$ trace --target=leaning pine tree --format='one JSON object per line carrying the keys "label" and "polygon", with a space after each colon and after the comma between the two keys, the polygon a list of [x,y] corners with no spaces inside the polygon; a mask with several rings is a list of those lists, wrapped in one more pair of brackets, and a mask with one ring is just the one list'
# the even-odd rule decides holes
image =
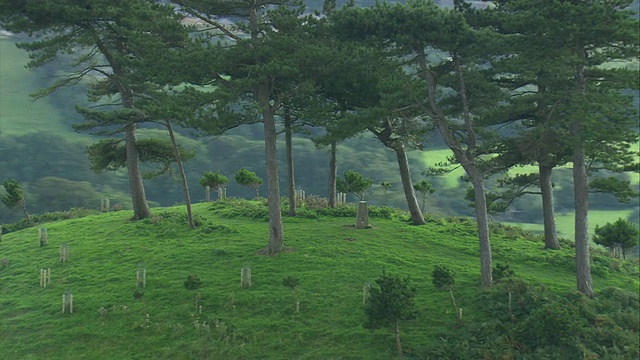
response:
{"label": "leaning pine tree", "polygon": [[0,5],[0,27],[11,31],[28,33],[35,37],[35,41],[19,44],[21,48],[29,52],[32,60],[28,64],[28,68],[37,68],[59,59],[58,54],[72,54],[73,60],[69,65],[68,74],[49,87],[34,94],[35,98],[46,96],[61,87],[75,85],[84,80],[93,80],[90,86],[89,99],[102,105],[112,105],[115,110],[100,112],[90,109],[81,110],[87,121],[77,126],[77,130],[87,130],[108,129],[108,134],[122,134],[126,153],[126,165],[135,220],[149,217],[149,208],[146,199],[140,166],[140,156],[136,141],[136,130],[139,124],[148,120],[144,112],[136,107],[136,100],[145,93],[145,87],[149,79],[149,72],[137,70],[141,64],[157,61],[167,48],[184,41],[183,29],[172,7],[145,0],[92,0],[74,0],[70,1],[46,0],[7,1],[1,0]]}

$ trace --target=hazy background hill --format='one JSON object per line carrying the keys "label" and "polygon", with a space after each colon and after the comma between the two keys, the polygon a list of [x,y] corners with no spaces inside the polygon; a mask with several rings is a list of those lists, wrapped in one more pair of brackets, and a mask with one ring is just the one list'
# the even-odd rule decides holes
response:
{"label": "hazy background hill", "polygon": [[[28,60],[26,53],[15,47],[15,42],[28,40],[24,35],[0,35],[0,180],[13,177],[21,183],[26,193],[29,211],[37,213],[79,207],[98,208],[100,198],[107,197],[128,208],[128,186],[125,171],[95,174],[89,168],[84,148],[99,138],[86,134],[76,134],[70,126],[83,120],[75,111],[74,105],[85,103],[85,89],[78,87],[62,90],[36,102],[27,95],[51,84],[63,69],[63,63],[55,63],[32,72],[23,68]],[[219,170],[230,178],[228,195],[248,198],[254,196],[253,190],[239,186],[233,182],[233,174],[243,166],[265,178],[265,169],[261,125],[238,128],[219,138],[196,138],[187,130],[180,130],[179,142],[184,146],[197,152],[196,158],[185,164],[193,199],[198,202],[204,198],[204,192],[198,182],[204,172]],[[405,208],[394,154],[383,146],[368,133],[338,145],[338,173],[353,169],[373,179],[375,185],[369,192],[367,200],[376,205],[388,205]],[[326,149],[317,149],[305,135],[298,135],[294,142],[297,187],[306,190],[307,194],[327,195],[328,153]],[[443,215],[473,215],[463,198],[468,184],[461,180],[462,170],[445,177],[428,178],[438,190],[427,201],[426,211]],[[594,195],[591,200],[593,212],[592,220],[597,224],[623,217],[638,222],[639,210],[637,199],[630,204],[620,204],[612,196]],[[559,169],[554,172],[556,203],[560,231],[569,237],[571,230],[573,201],[570,170]],[[155,205],[169,205],[180,203],[183,199],[179,181],[175,176],[164,176],[145,182],[148,199]],[[410,154],[414,182],[423,179],[422,170],[446,158],[450,153],[435,134],[425,141],[425,151],[414,151]],[[537,230],[541,221],[540,198],[530,196],[516,201],[508,213],[496,217],[497,220],[524,223],[526,227]],[[17,220],[22,213],[0,206],[0,224]],[[165,130],[148,128],[138,133],[142,136],[166,137]],[[384,180],[392,183],[392,188],[386,195],[378,184]],[[284,161],[280,167],[283,190],[286,181]],[[312,9],[320,7],[321,1],[307,1],[308,6]],[[279,148],[280,158],[284,160],[284,140]],[[444,6],[450,6],[452,1],[435,1]],[[371,0],[356,3],[362,6],[371,5]],[[634,175],[633,184],[638,184],[638,176]],[[531,171],[528,167],[514,171]],[[261,191],[266,193],[266,184]]]}

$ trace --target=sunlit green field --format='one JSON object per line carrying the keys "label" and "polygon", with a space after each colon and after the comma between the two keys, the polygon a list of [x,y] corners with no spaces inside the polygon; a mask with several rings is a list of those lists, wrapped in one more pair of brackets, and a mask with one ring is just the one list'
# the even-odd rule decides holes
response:
{"label": "sunlit green field", "polygon": [[[618,218],[627,219],[634,210],[624,210],[620,211],[612,210],[591,210],[588,215],[590,235],[592,233],[596,226],[602,226],[609,222],[615,222]],[[559,235],[571,239],[574,233],[574,212],[568,212],[561,214],[556,214],[556,224]],[[525,223],[516,223],[508,222],[508,224],[516,225],[521,227],[524,229],[542,233],[544,231],[543,224]]]}
{"label": "sunlit green field", "polygon": [[[473,222],[431,218],[426,226],[413,226],[400,218],[371,218],[372,229],[354,230],[354,217],[284,217],[285,244],[290,250],[277,256],[259,256],[256,252],[268,242],[268,223],[263,217],[267,210],[259,202],[237,201],[195,205],[199,228],[191,231],[184,223],[184,207],[154,208],[151,219],[132,223],[130,211],[113,212],[40,225],[48,229],[48,244],[39,248],[35,227],[3,235],[0,247],[0,359],[387,359],[394,358],[394,333],[381,329],[372,334],[366,327],[362,305],[364,284],[375,280],[384,268],[391,273],[410,276],[416,287],[416,320],[401,323],[403,345],[419,353],[441,341],[437,333],[459,330],[451,305],[449,292],[436,289],[430,277],[435,265],[445,264],[456,272],[455,291],[458,306],[464,309],[465,324],[478,324],[486,320],[477,309],[482,298],[480,287],[477,231]],[[492,237],[494,263],[509,264],[518,276],[558,292],[572,292],[575,288],[573,250],[567,247],[553,252],[542,250],[541,243],[510,230]],[[639,286],[638,279],[605,262],[592,265],[596,291],[612,286],[633,290]],[[141,296],[135,296],[137,269],[146,269],[146,285]],[[61,314],[62,294],[73,293],[73,314]],[[245,265],[251,267],[252,287],[240,287],[240,270]],[[182,286],[190,274],[196,274],[203,284],[196,292]],[[51,268],[51,283],[45,288],[39,287],[39,271]],[[282,285],[286,276],[300,279],[295,292]],[[69,261],[60,263],[60,246],[69,245]]]}

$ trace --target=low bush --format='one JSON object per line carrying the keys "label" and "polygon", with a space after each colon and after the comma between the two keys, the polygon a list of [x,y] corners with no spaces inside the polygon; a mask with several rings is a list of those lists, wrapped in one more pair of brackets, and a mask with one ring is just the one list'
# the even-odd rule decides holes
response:
{"label": "low bush", "polygon": [[615,288],[608,288],[598,293],[596,299],[590,299],[578,292],[569,293],[563,296],[556,295],[542,286],[531,285],[516,277],[511,276],[502,279],[498,284],[483,293],[479,302],[485,320],[473,323],[466,323],[459,332],[440,334],[442,341],[424,350],[428,358],[487,358],[568,359],[597,358],[636,359],[638,355],[638,343],[637,339],[639,307],[638,295]]}
{"label": "low bush", "polygon": [[73,208],[67,211],[46,212],[42,214],[35,214],[31,215],[31,222],[25,219],[9,224],[4,224],[2,227],[2,234],[9,233],[32,227],[36,225],[51,222],[85,217],[92,214],[96,214],[98,211],[81,208]]}

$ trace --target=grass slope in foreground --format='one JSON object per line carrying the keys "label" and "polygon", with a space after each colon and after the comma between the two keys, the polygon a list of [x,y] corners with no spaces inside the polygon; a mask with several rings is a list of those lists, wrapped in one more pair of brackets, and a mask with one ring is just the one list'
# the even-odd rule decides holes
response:
{"label": "grass slope in foreground", "polygon": [[[0,247],[0,359],[386,359],[395,358],[394,337],[390,331],[378,330],[373,334],[364,328],[363,285],[376,279],[384,266],[389,273],[411,276],[417,291],[415,300],[418,318],[401,323],[402,344],[416,353],[441,341],[439,333],[459,331],[448,292],[433,287],[431,274],[436,264],[446,265],[457,273],[454,291],[458,306],[464,309],[464,324],[482,323],[487,320],[480,309],[479,266],[477,238],[472,221],[432,218],[426,226],[415,227],[400,219],[372,219],[373,229],[354,230],[352,217],[284,218],[286,244],[292,251],[271,257],[256,255],[256,250],[267,244],[268,222],[263,219],[263,203],[234,200],[225,203],[197,204],[195,210],[200,227],[192,231],[186,226],[182,208],[154,209],[153,219],[130,223],[131,212],[122,211],[45,224],[48,230],[48,245],[39,248],[36,227],[4,235]],[[575,289],[573,250],[543,251],[541,242],[523,239],[517,230],[504,229],[492,238],[494,263],[508,263],[518,276],[558,292],[569,292]],[[593,264],[595,290],[613,286],[632,291],[638,290],[637,266],[635,275],[625,275],[614,269],[617,263],[598,258]],[[143,295],[135,299],[136,271],[144,264],[148,276]],[[251,266],[252,286],[246,290],[240,287],[240,270],[245,264]],[[61,297],[67,291],[73,292],[73,314],[61,314]],[[182,285],[190,274],[196,274],[203,284],[198,290],[188,290]],[[39,271],[51,267],[51,284],[44,288],[39,287]],[[283,285],[283,279],[290,276],[300,279],[295,292]],[[58,252],[62,244],[69,245],[69,261],[62,265]],[[203,312],[196,311],[196,296]],[[299,300],[299,313],[294,309]],[[257,219],[246,218],[253,213]]]}

